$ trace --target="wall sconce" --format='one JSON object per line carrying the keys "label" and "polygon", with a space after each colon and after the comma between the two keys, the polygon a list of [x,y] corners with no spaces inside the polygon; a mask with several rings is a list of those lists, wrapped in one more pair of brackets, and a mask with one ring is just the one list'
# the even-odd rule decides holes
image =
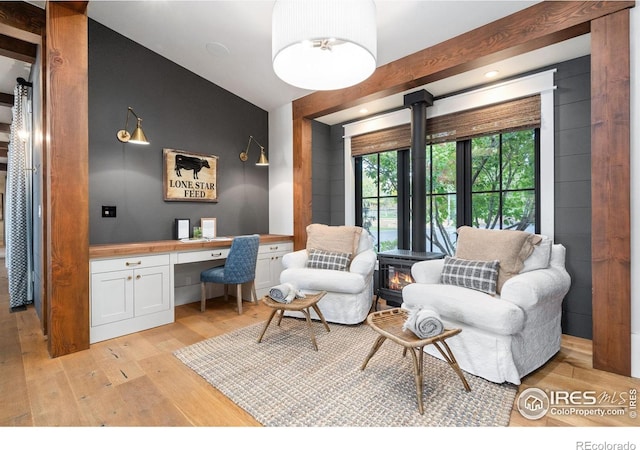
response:
{"label": "wall sconce", "polygon": [[[118,140],[124,143],[128,143],[141,144],[148,145],[149,143],[141,127],[142,119],[135,113],[131,107],[128,107],[125,125],[125,128],[117,132],[117,136]],[[132,135],[127,131],[128,123],[129,113],[133,114],[133,115],[137,120],[137,125]]]}
{"label": "wall sconce", "polygon": [[268,166],[269,164],[266,156],[264,151],[264,147],[252,136],[250,136],[245,152],[241,152],[239,156],[241,161],[245,162],[248,158],[248,152],[252,141],[256,143],[260,147],[261,151],[260,157],[256,163],[256,166]]}

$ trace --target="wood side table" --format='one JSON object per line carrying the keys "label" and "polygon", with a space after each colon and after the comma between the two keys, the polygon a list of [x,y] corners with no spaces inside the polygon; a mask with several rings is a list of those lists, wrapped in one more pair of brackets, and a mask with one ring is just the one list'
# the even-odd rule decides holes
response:
{"label": "wood side table", "polygon": [[426,345],[433,344],[460,378],[466,391],[469,392],[471,389],[452,352],[445,340],[460,333],[462,329],[446,329],[440,334],[423,340],[410,331],[402,329],[409,314],[405,309],[395,308],[371,313],[367,318],[367,323],[380,335],[374,343],[368,356],[361,366],[361,370],[364,370],[367,364],[384,342],[388,338],[404,347],[403,356],[409,348],[414,364],[414,374],[418,404],[420,414],[424,413],[422,394],[423,394],[423,349]]}
{"label": "wood side table", "polygon": [[277,324],[279,327],[285,311],[300,311],[305,315],[308,329],[310,334],[312,343],[317,352],[318,348],[312,326],[309,309],[312,308],[317,314],[327,331],[331,331],[322,313],[317,305],[318,301],[326,294],[326,291],[322,291],[316,294],[307,294],[305,298],[296,299],[289,303],[285,303],[277,302],[267,295],[261,299],[264,304],[273,309],[270,316],[265,325],[260,336],[257,341],[259,343],[261,342],[267,329],[278,310],[280,314]]}

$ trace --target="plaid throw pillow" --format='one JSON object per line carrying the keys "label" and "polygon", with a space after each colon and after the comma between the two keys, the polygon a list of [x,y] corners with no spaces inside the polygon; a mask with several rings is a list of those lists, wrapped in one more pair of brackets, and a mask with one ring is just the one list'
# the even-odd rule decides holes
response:
{"label": "plaid throw pillow", "polygon": [[441,275],[441,283],[446,284],[460,286],[480,291],[492,295],[496,295],[496,290],[499,264],[499,260],[487,261],[483,261],[467,260],[453,257],[445,256],[444,266]]}
{"label": "plaid throw pillow", "polygon": [[308,257],[306,267],[311,268],[346,271],[351,258],[351,253],[332,252],[314,249],[308,250]]}

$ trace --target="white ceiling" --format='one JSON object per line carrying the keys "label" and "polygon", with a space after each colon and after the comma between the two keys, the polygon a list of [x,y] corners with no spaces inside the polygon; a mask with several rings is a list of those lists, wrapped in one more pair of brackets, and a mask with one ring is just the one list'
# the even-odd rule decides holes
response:
{"label": "white ceiling", "polygon": [[[271,66],[271,16],[274,0],[146,1],[91,0],[88,7],[89,17],[265,110],[270,111],[312,92],[287,85],[276,76]],[[378,35],[378,67],[533,5],[538,1],[486,1],[376,0]],[[424,86],[428,91],[438,96],[488,82],[482,75],[490,68],[500,70],[499,76],[494,80],[511,76],[589,53],[589,37],[585,36],[553,46]],[[381,100],[320,118],[324,123],[333,124],[400,107],[404,92]],[[0,89],[4,92],[13,92],[16,76],[26,77],[24,64],[0,57]],[[43,2],[35,1],[30,3],[43,7]],[[359,112],[362,107],[369,109],[366,113]]]}

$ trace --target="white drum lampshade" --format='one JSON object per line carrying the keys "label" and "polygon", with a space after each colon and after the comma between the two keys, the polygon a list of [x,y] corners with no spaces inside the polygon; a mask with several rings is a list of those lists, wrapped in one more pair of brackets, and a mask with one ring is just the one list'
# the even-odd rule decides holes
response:
{"label": "white drum lampshade", "polygon": [[289,84],[300,88],[312,90],[335,90],[355,85],[369,77],[376,70],[377,44],[376,21],[376,8],[373,0],[277,0],[274,5],[272,17],[272,48],[273,68],[278,77]]}

